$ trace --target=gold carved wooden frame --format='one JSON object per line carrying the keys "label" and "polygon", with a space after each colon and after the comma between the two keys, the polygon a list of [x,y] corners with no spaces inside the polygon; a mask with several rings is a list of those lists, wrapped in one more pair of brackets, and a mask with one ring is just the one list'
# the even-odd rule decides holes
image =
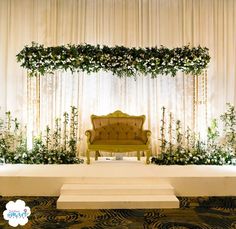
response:
{"label": "gold carved wooden frame", "polygon": [[[140,160],[140,151],[142,151],[146,152],[146,164],[150,164],[150,154],[151,156],[150,147],[150,143],[151,131],[149,130],[143,130],[143,126],[145,119],[145,115],[137,116],[132,116],[122,112],[122,111],[118,110],[114,112],[107,115],[98,116],[96,115],[91,115],[91,119],[93,127],[93,130],[88,130],[84,133],[87,137],[87,149],[86,154],[87,160],[87,164],[90,164],[90,151],[95,151],[95,160],[99,159],[98,158],[99,150],[104,151],[117,153],[118,152],[128,152],[137,151],[137,159]],[[93,136],[94,132],[94,130],[93,119],[100,118],[120,118],[118,117],[124,118],[122,117],[129,118],[141,118],[142,120],[142,125],[141,130],[145,133],[147,138],[147,142],[145,144],[141,145],[95,145],[91,144],[91,140]]]}

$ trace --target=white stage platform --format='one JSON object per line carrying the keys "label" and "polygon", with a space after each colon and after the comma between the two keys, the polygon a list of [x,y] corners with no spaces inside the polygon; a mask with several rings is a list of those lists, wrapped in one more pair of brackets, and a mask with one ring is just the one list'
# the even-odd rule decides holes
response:
{"label": "white stage platform", "polygon": [[25,165],[21,164],[15,165],[0,165],[0,195],[5,196],[59,196],[61,187],[65,184],[114,184],[118,185],[121,184],[155,185],[167,184],[172,186],[176,196],[236,196],[236,166],[202,166],[196,165],[180,166],[176,165],[170,166],[147,165],[142,161],[135,161],[123,160],[121,161],[94,161],[89,165],[84,164],[74,165]]}

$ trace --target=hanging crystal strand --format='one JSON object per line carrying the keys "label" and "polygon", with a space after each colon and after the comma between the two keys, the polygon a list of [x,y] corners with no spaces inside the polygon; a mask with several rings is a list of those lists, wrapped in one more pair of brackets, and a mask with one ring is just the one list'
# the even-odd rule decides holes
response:
{"label": "hanging crystal strand", "polygon": [[32,82],[29,72],[27,72],[27,124],[26,128],[27,140],[27,149],[32,149],[33,141],[33,122],[32,105],[32,89],[31,91],[32,86],[31,84]]}
{"label": "hanging crystal strand", "polygon": [[196,77],[196,119],[196,127],[195,131],[197,134],[196,138],[199,142],[199,136],[203,134],[203,136],[207,133],[203,132],[203,126],[207,126],[207,84],[206,71],[204,71],[200,76]]}
{"label": "hanging crystal strand", "polygon": [[77,156],[79,153],[79,139],[80,141],[79,136],[79,125],[78,121],[79,119],[79,115],[78,108],[76,109],[75,122],[75,139],[76,143],[75,141],[76,151]]}
{"label": "hanging crystal strand", "polygon": [[193,105],[192,110],[193,108],[192,117],[193,117],[192,122],[192,129],[195,130],[195,123],[196,109],[195,110],[196,106],[195,108],[196,97],[194,96],[196,96],[195,89],[196,88],[195,85],[196,87],[195,82],[195,77],[193,74],[193,92],[192,107]]}
{"label": "hanging crystal strand", "polygon": [[194,74],[193,79],[193,127],[193,131],[198,131],[198,120],[199,112],[198,108],[199,104],[199,77],[201,76],[195,76]]}
{"label": "hanging crystal strand", "polygon": [[38,73],[36,76],[36,132],[37,136],[40,131],[40,76]]}
{"label": "hanging crystal strand", "polygon": [[205,100],[204,98],[205,102],[205,125],[207,128],[208,124],[208,92],[207,94],[208,88],[208,84],[207,79],[208,81],[207,76],[207,70],[205,70],[204,73],[204,96]]}
{"label": "hanging crystal strand", "polygon": [[160,131],[161,129],[161,146],[160,144],[161,153],[164,153],[166,150],[166,146],[165,131],[165,109],[167,108],[163,107],[162,108],[162,113],[161,126]]}

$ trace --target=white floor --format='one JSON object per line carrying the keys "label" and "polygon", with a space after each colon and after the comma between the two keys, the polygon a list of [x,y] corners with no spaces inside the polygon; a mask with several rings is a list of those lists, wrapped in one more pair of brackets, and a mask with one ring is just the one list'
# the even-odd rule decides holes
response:
{"label": "white floor", "polygon": [[5,196],[59,196],[61,187],[65,184],[117,184],[136,184],[140,185],[157,184],[170,184],[174,189],[175,196],[236,196],[236,166],[202,166],[196,165],[180,166],[176,165],[170,166],[147,165],[142,161],[134,161],[129,159],[117,161],[104,160],[93,162],[89,165],[84,164],[76,165],[8,165],[0,165],[0,195]]}

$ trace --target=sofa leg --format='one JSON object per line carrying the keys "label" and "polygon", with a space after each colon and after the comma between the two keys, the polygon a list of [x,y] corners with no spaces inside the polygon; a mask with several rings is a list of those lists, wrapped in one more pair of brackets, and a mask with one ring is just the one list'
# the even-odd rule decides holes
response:
{"label": "sofa leg", "polygon": [[96,151],[95,154],[95,160],[98,160],[99,152],[100,151]]}
{"label": "sofa leg", "polygon": [[88,149],[86,152],[87,162],[87,164],[90,164],[90,151]]}
{"label": "sofa leg", "polygon": [[146,164],[150,164],[150,150],[147,150],[146,153]]}
{"label": "sofa leg", "polygon": [[141,161],[140,160],[140,151],[137,151],[137,160]]}

